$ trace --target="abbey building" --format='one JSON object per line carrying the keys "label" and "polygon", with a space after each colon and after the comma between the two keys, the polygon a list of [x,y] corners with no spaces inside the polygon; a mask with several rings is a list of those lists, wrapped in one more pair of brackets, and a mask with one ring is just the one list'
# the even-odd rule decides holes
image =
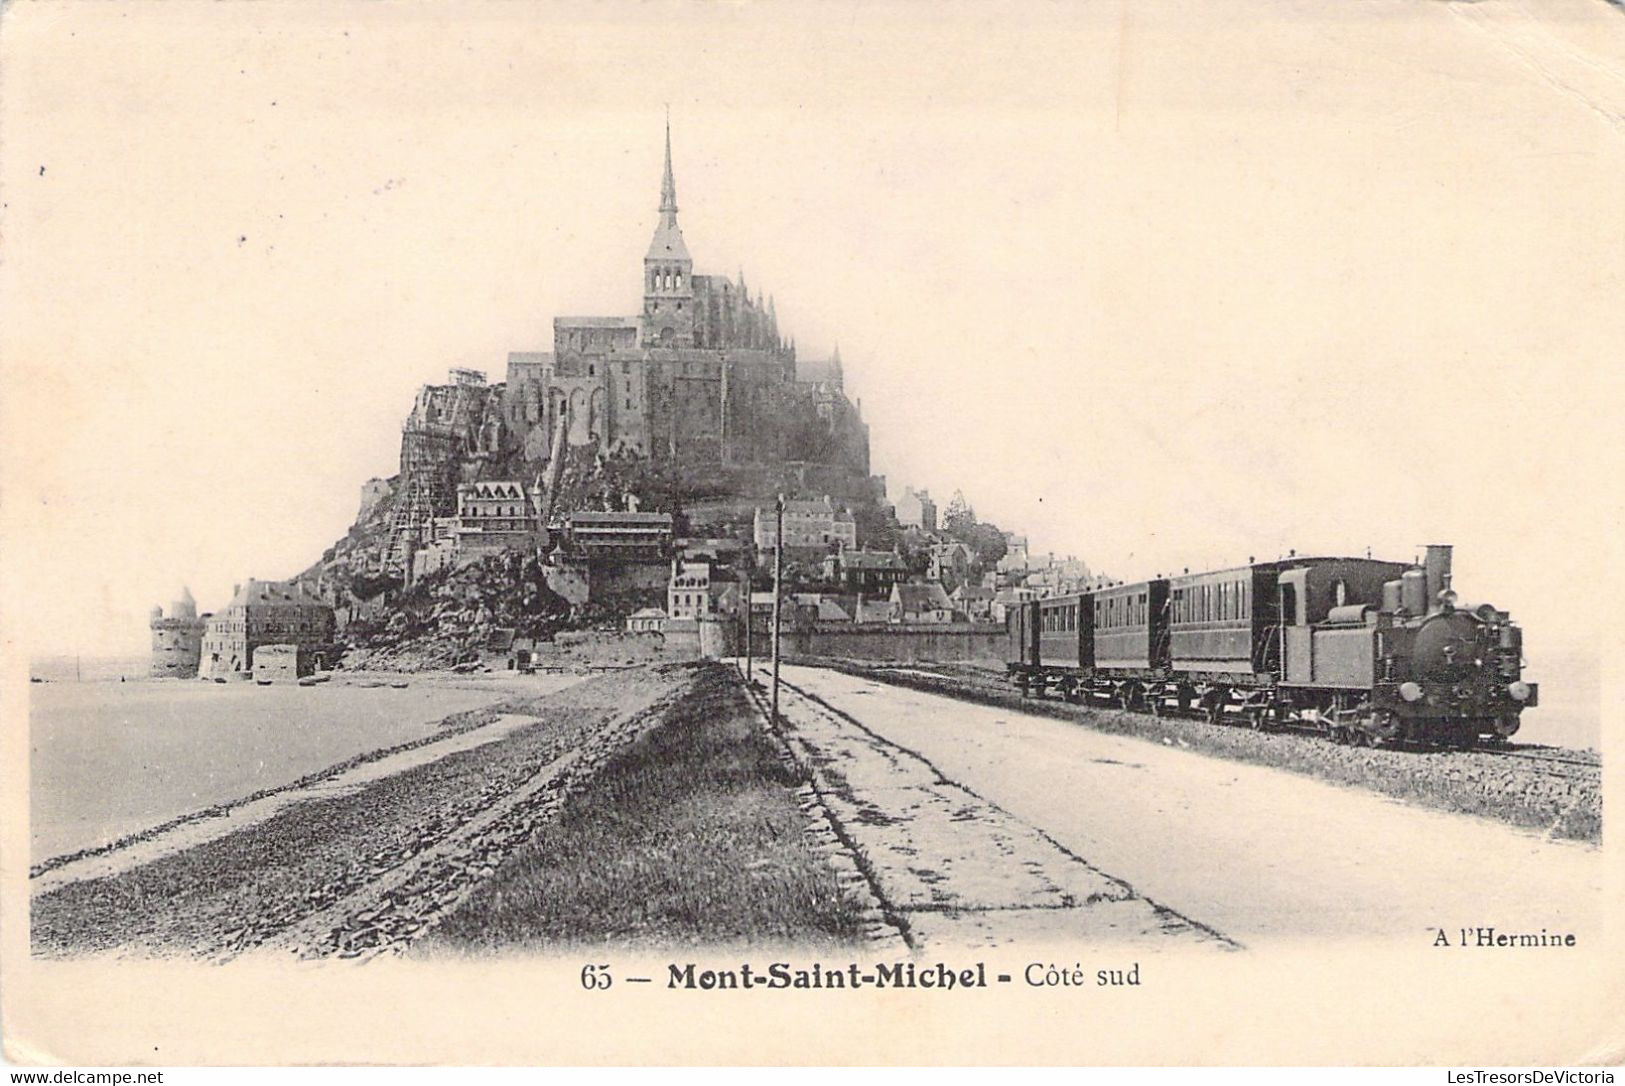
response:
{"label": "abbey building", "polygon": [[717,469],[808,463],[866,481],[869,469],[868,429],[844,393],[839,357],[798,365],[796,347],[780,331],[774,302],[749,289],[743,279],[697,273],[681,229],[668,126],[658,219],[638,277],[643,305],[636,315],[555,317],[551,349],[511,352],[503,383],[490,385],[479,371],[455,370],[448,385],[424,386],[403,429],[396,530],[414,533],[455,509],[457,483],[470,480],[470,461],[498,461],[509,476],[541,477],[548,462],[572,449]]}

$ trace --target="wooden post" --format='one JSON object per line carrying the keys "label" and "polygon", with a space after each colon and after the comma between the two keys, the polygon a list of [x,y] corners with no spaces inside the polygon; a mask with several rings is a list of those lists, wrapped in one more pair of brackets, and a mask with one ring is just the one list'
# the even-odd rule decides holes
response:
{"label": "wooden post", "polygon": [[743,593],[744,601],[743,611],[744,619],[744,673],[748,686],[752,681],[752,632],[751,628],[753,616],[752,609],[752,594],[750,578],[747,572],[744,577],[744,589]]}
{"label": "wooden post", "polygon": [[780,648],[782,599],[782,578],[783,566],[785,497],[780,493],[776,503],[776,517],[777,527],[775,543],[773,616],[771,649],[772,669],[771,696],[772,719],[776,726],[779,721]]}

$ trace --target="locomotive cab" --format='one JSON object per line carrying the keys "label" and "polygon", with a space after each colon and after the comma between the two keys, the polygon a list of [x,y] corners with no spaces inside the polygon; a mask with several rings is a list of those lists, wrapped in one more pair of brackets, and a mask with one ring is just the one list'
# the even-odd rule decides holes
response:
{"label": "locomotive cab", "polygon": [[1338,739],[1372,741],[1396,739],[1466,745],[1485,737],[1503,740],[1518,731],[1520,711],[1535,704],[1537,689],[1521,680],[1521,635],[1506,613],[1489,606],[1460,608],[1450,584],[1451,547],[1433,544],[1422,567],[1352,560],[1286,571],[1279,576],[1283,627],[1282,686],[1301,718],[1320,724]]}

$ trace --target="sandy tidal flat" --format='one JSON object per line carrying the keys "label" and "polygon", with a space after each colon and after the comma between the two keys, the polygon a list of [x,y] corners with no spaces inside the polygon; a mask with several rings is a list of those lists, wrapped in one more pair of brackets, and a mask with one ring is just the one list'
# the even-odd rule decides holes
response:
{"label": "sandy tidal flat", "polygon": [[416,682],[407,689],[354,687],[331,683],[310,687],[158,681],[30,685],[31,862],[110,842],[197,809],[284,784],[364,752],[429,736],[447,715],[492,704],[513,693],[504,689],[471,689]]}

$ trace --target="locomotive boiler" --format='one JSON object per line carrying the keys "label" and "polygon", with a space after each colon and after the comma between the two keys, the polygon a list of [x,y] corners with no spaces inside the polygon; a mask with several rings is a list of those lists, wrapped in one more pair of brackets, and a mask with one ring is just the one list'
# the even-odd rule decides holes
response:
{"label": "locomotive boiler", "polygon": [[1025,693],[1097,701],[1158,713],[1196,710],[1212,722],[1243,721],[1258,729],[1288,726],[1312,729],[1343,743],[1402,742],[1459,745],[1502,740],[1517,732],[1521,712],[1537,703],[1537,687],[1522,680],[1521,632],[1504,610],[1462,604],[1451,586],[1451,547],[1434,544],[1420,566],[1349,557],[1296,557],[1026,602],[1008,612],[1010,676]]}

